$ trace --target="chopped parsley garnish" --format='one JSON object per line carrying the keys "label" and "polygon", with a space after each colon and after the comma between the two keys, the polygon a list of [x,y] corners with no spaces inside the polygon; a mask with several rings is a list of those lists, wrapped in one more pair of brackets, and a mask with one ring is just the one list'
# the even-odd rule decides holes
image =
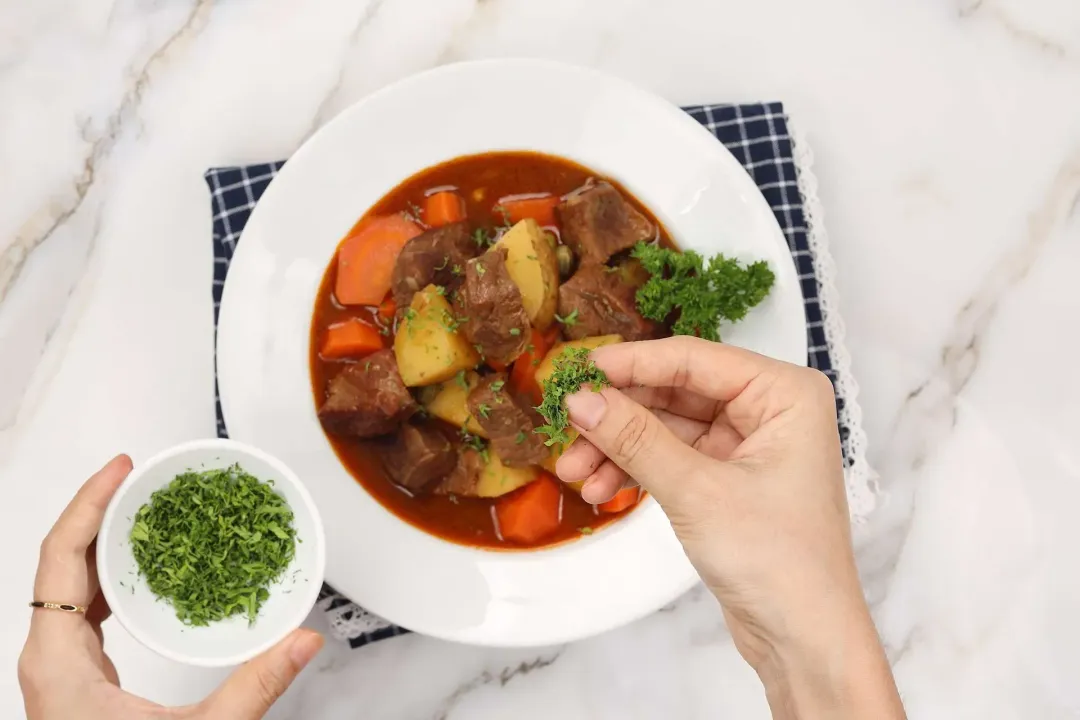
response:
{"label": "chopped parsley garnish", "polygon": [[664,322],[676,310],[678,315],[672,327],[673,334],[692,335],[719,342],[718,325],[723,320],[736,322],[744,318],[749,310],[763,301],[773,286],[776,277],[764,260],[744,266],[737,261],[719,254],[709,259],[707,266],[702,256],[693,251],[682,252],[639,242],[631,253],[652,277],[636,292],[636,304],[641,314],[648,319]]}
{"label": "chopped parsley garnish", "polygon": [[481,358],[484,359],[485,355],[482,346],[478,343],[474,343],[473,347]]}
{"label": "chopped parsley garnish", "polygon": [[515,328],[510,328],[508,332],[512,336],[520,336],[521,334],[521,329],[519,328],[513,327]]}
{"label": "chopped parsley garnish", "polygon": [[[472,434],[463,428],[461,434],[463,445],[474,450],[479,453],[484,462],[489,461],[488,449],[486,443],[478,436]],[[467,426],[470,418],[466,418],[466,424]]]}
{"label": "chopped parsley garnish", "polygon": [[511,227],[512,225],[509,212],[502,204],[498,204],[493,207],[493,211],[500,215],[502,217],[503,225],[507,228]]}
{"label": "chopped parsley garnish", "polygon": [[477,408],[477,411],[481,418],[488,418],[490,415],[491,407],[485,403],[480,403]]}
{"label": "chopped parsley garnish", "polygon": [[490,389],[495,392],[499,391],[505,386],[505,381],[501,380],[498,380],[490,383]]}
{"label": "chopped parsley garnish", "polygon": [[437,294],[445,297],[447,292],[445,287],[440,285],[436,285],[435,288]]}
{"label": "chopped parsley garnish", "polygon": [[487,270],[485,266],[482,263],[478,262],[475,265],[476,271],[479,276],[483,276]]}
{"label": "chopped parsley garnish", "polygon": [[544,380],[542,385],[543,401],[537,409],[548,423],[537,428],[534,432],[549,436],[544,445],[550,446],[556,443],[570,443],[570,438],[567,429],[570,425],[569,415],[565,403],[566,396],[573,394],[585,386],[590,386],[593,391],[598,391],[611,384],[606,375],[589,357],[590,349],[582,347],[567,347],[554,361],[554,369],[550,377]]}
{"label": "chopped parsley garnish", "polygon": [[443,309],[439,320],[441,325],[449,332],[456,332],[461,323],[461,320],[453,315],[450,311]]}
{"label": "chopped parsley garnish", "polygon": [[515,437],[515,443],[520,445],[520,444],[524,443],[527,438],[525,431],[519,431]]}
{"label": "chopped parsley garnish", "polygon": [[467,380],[466,375],[464,370],[459,370],[456,375],[455,378],[456,383],[465,390],[469,390],[469,385]]}
{"label": "chopped parsley garnish", "polygon": [[464,273],[462,266],[459,264],[455,264],[451,269],[452,274],[456,276],[460,276]]}
{"label": "chopped parsley garnish", "polygon": [[273,490],[272,483],[262,482],[235,464],[231,468],[185,472],[151,495],[150,500],[136,513],[129,537],[134,558],[151,591],[172,606],[178,618],[186,625],[201,626],[236,615],[246,615],[249,625],[254,623],[261,606],[269,597],[269,587],[280,579],[294,557],[297,541],[292,512],[283,497]]}
{"label": "chopped parsley garnish", "polygon": [[584,535],[590,535],[594,532],[592,527],[585,526],[580,528],[579,527],[579,532]]}
{"label": "chopped parsley garnish", "polygon": [[568,327],[574,326],[578,321],[579,310],[575,307],[567,316],[563,317],[556,313],[554,316],[556,321]]}
{"label": "chopped parsley garnish", "polygon": [[477,228],[474,232],[472,238],[476,246],[482,248],[487,246],[491,243],[491,239],[486,230],[482,228]]}

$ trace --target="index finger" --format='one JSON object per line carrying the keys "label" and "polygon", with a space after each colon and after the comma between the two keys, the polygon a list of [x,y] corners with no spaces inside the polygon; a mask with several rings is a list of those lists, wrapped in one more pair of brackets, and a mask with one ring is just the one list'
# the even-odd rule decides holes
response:
{"label": "index finger", "polygon": [[83,485],[61,515],[42,543],[35,588],[36,600],[87,605],[90,601],[86,552],[97,535],[109,501],[132,468],[131,458],[122,454],[107,464]]}
{"label": "index finger", "polygon": [[608,345],[593,350],[590,355],[597,366],[605,372],[610,382],[617,388],[637,386],[683,388],[720,402],[728,402],[735,398],[757,377],[776,368],[777,361],[747,350],[690,336],[675,336],[664,339]]}

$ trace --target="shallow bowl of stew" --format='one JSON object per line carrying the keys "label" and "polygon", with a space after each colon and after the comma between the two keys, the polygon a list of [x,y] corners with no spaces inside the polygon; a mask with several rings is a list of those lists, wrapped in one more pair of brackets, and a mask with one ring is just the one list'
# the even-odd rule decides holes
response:
{"label": "shallow bowl of stew", "polygon": [[634,295],[642,280],[634,249],[643,244],[766,263],[776,280],[766,298],[737,325],[720,327],[724,341],[789,361],[805,363],[806,343],[801,292],[784,238],[766,202],[741,166],[706,130],[662,99],[599,73],[547,62],[501,60],[446,66],[399,82],[355,104],[314,135],[288,162],[257,204],[232,261],[220,313],[217,357],[222,407],[232,437],[273,451],[299,473],[320,508],[327,529],[327,581],[366,609],[412,630],[455,641],[492,645],[538,645],[569,641],[611,629],[656,610],[689,588],[696,578],[662,512],[649,498],[625,491],[611,503],[595,508],[551,475],[561,444],[546,445],[536,433],[540,386],[564,348],[661,337],[671,332],[669,322],[645,318],[635,308]]}

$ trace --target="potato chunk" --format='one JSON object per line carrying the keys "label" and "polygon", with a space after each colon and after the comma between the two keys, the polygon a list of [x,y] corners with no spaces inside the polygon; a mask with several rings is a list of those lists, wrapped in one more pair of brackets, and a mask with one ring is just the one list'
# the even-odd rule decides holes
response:
{"label": "potato chunk", "polygon": [[[556,464],[559,458],[570,446],[579,434],[571,428],[566,431],[571,441],[565,444],[556,443],[549,447],[550,452],[547,458],[542,461],[540,465],[546,471],[557,477],[556,469]],[[584,480],[562,484],[564,484],[580,494],[582,486],[584,485]]]}
{"label": "potato chunk", "polygon": [[507,249],[507,272],[521,293],[524,307],[532,325],[543,331],[552,324],[558,301],[559,273],[557,259],[554,248],[535,220],[527,218],[518,222],[493,246]]}
{"label": "potato chunk", "polygon": [[476,494],[480,497],[497,497],[513,491],[531,482],[537,478],[539,472],[536,467],[515,468],[504,465],[495,452],[488,450],[488,460],[483,469],[476,488]]}
{"label": "potato chunk", "polygon": [[432,415],[480,437],[488,438],[488,435],[468,410],[467,399],[470,392],[475,387],[479,380],[479,376],[474,372],[467,372],[443,383],[436,388],[433,397],[425,403],[426,410]]}
{"label": "potato chunk", "polygon": [[400,374],[405,385],[410,387],[430,385],[450,379],[461,370],[471,370],[481,362],[477,352],[458,329],[459,321],[453,314],[451,307],[435,285],[429,285],[414,296],[409,308],[405,312],[394,341],[394,351]]}

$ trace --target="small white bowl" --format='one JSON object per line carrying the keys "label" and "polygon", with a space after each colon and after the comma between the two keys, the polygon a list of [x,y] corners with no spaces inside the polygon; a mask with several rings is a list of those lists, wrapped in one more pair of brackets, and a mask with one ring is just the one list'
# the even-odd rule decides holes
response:
{"label": "small white bowl", "polygon": [[[238,665],[268,649],[301,625],[316,602],[324,576],[326,559],[324,528],[315,504],[297,476],[280,461],[255,448],[232,440],[209,439],[189,442],[168,449],[135,468],[114,495],[106,511],[97,541],[97,568],[101,587],[115,617],[139,642],[168,659],[192,665],[214,667]],[[270,596],[260,609],[256,622],[250,627],[246,616],[237,616],[202,627],[187,626],[178,619],[172,606],[154,595],[138,572],[128,537],[137,511],[149,501],[151,494],[185,471],[227,468],[235,464],[262,481],[273,481],[275,490],[284,497],[294,513],[294,527],[301,542],[297,544],[296,553],[281,582],[269,588]]]}

